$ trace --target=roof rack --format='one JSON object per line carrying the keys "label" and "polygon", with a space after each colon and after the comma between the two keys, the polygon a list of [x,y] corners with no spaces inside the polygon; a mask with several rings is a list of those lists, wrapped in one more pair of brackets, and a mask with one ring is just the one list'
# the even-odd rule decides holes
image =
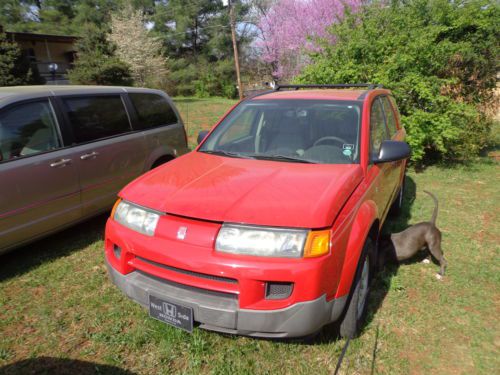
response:
{"label": "roof rack", "polygon": [[322,88],[366,88],[367,90],[371,90],[377,88],[383,88],[383,85],[379,84],[359,83],[355,84],[296,84],[298,85],[290,84],[278,85],[275,87],[275,91],[279,91],[283,89],[293,89],[297,90],[301,89]]}

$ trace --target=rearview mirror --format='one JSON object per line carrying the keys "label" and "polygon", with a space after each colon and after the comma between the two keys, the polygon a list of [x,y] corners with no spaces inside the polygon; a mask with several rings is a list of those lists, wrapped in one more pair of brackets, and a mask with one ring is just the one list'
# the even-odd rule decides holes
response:
{"label": "rearview mirror", "polygon": [[204,130],[203,130],[199,132],[197,140],[198,144],[199,144],[205,139],[209,132],[210,131]]}
{"label": "rearview mirror", "polygon": [[377,158],[373,160],[374,164],[396,161],[406,159],[410,157],[411,151],[410,146],[406,142],[400,141],[385,140],[381,143],[379,154]]}

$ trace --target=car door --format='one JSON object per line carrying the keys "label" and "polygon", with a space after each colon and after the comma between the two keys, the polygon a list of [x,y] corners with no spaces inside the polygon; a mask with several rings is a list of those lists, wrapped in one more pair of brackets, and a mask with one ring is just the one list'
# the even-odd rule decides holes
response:
{"label": "car door", "polygon": [[144,136],[139,132],[133,132],[127,112],[121,94],[101,94],[99,95],[83,95],[61,96],[59,99],[64,112],[68,128],[72,135],[73,146],[73,157],[78,168],[80,179],[83,216],[89,216],[110,208],[115,200],[118,192],[129,182],[143,172],[146,151]]}
{"label": "car door", "polygon": [[[399,130],[396,118],[395,110],[391,104],[388,96],[379,97],[383,107],[389,137],[393,140],[403,140],[403,135]],[[405,166],[405,160],[401,160],[388,163],[388,179],[387,183],[390,188],[390,200],[392,201],[398,192],[401,179]]]}
{"label": "car door", "polygon": [[48,98],[40,98],[10,105],[0,111],[0,252],[56,230],[80,219],[81,215],[79,183],[76,168],[71,149],[63,147],[58,121],[52,101]]}
{"label": "car door", "polygon": [[[371,161],[372,165],[371,168],[375,170],[371,172],[377,174],[375,182],[375,196],[376,202],[380,210],[379,215],[384,220],[391,202],[392,192],[394,184],[391,178],[391,173],[393,169],[392,163],[385,163],[373,164]],[[387,127],[382,103],[380,97],[376,97],[371,104],[370,119],[370,160],[377,159],[379,152],[382,141],[390,139],[389,133]]]}

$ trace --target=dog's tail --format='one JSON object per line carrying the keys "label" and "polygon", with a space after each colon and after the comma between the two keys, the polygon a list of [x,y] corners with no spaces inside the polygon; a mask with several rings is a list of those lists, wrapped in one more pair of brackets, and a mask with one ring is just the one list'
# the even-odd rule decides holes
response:
{"label": "dog's tail", "polygon": [[430,196],[434,201],[435,205],[434,209],[430,222],[434,224],[435,225],[436,220],[438,212],[438,200],[435,196],[435,195],[428,191],[424,190],[424,192]]}

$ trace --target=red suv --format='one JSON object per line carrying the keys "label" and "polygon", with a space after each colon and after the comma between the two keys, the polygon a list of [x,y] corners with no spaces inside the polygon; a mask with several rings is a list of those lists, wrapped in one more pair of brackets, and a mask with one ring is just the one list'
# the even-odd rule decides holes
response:
{"label": "red suv", "polygon": [[339,321],[342,336],[353,336],[358,333],[364,317],[377,251],[378,234],[392,205],[397,209],[402,200],[405,165],[410,153],[391,92],[375,85],[289,85],[243,100],[230,110],[210,132],[200,132],[199,145],[195,150],[141,176],[122,190],[106,227],[105,250],[109,273],[114,283],[131,298],[148,308],[150,316],[191,332],[194,322],[209,330],[260,337],[299,337],[315,333],[328,323]]}

